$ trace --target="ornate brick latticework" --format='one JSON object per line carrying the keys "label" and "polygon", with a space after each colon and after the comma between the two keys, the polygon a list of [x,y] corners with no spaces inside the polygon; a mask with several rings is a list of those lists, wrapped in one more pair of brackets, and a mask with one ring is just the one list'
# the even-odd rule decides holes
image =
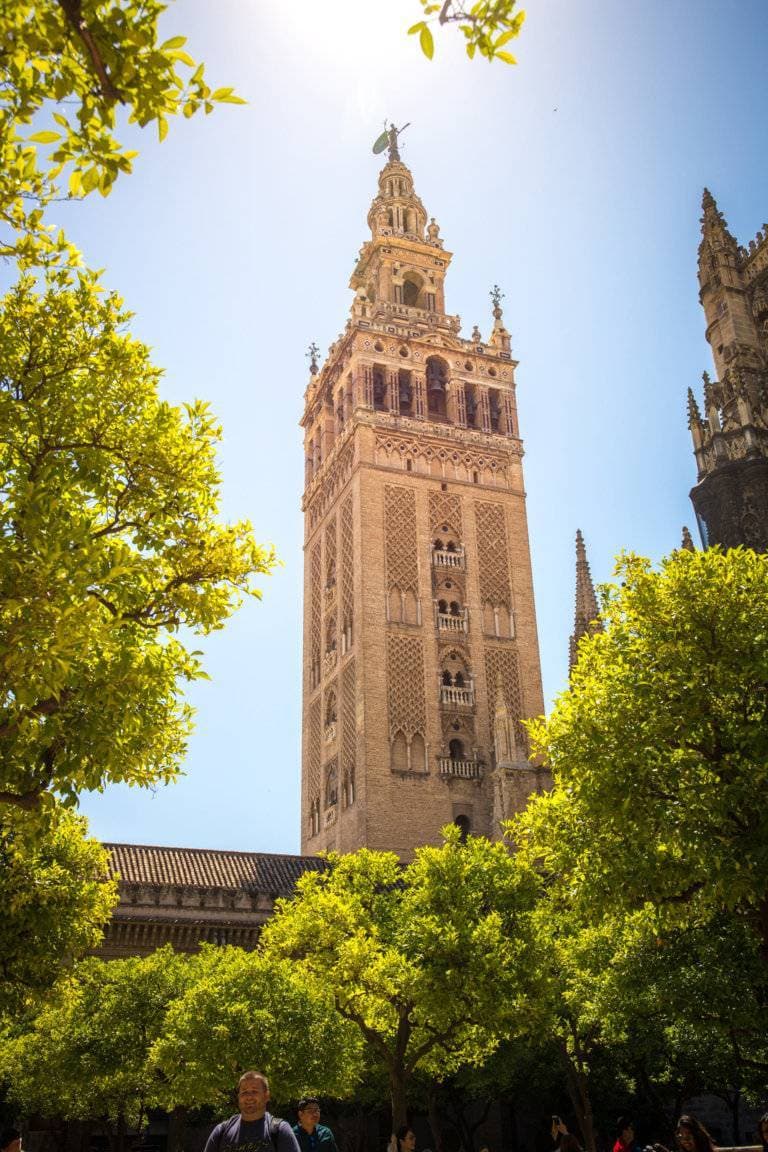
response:
{"label": "ornate brick latticework", "polygon": [[703,416],[691,388],[688,393],[688,416],[697,466],[697,482],[691,493],[704,547],[717,543],[727,548],[741,545],[768,552],[768,224],[746,248],[738,246],[712,196],[706,189],[703,196],[702,238],[699,250],[700,299],[706,316],[706,337],[711,345],[718,379],[713,381],[704,372],[704,411]]}
{"label": "ornate brick latticework", "polygon": [[387,638],[387,691],[390,739],[394,739],[399,730],[409,741],[415,733],[425,734],[426,725],[424,665],[423,641],[414,637],[390,634]]}
{"label": "ornate brick latticework", "polygon": [[445,531],[445,525],[451,531],[455,533],[459,541],[463,540],[463,530],[461,500],[457,494],[450,494],[439,491],[429,491],[429,512],[430,528],[433,533],[439,533]]}
{"label": "ornate brick latticework", "polygon": [[307,806],[320,798],[321,788],[321,776],[320,771],[321,763],[322,729],[321,702],[317,697],[311,703],[308,710],[305,757],[306,769],[306,794]]}
{"label": "ornate brick latticework", "polygon": [[341,539],[340,557],[341,561],[341,626],[346,642],[346,648],[352,647],[353,639],[354,589],[354,555],[352,499],[349,495],[342,504],[340,521]]}
{"label": "ornate brick latticework", "polygon": [[319,683],[321,663],[322,623],[322,579],[320,542],[314,546],[311,554],[310,569],[310,617],[311,621],[309,683],[312,689]]}
{"label": "ornate brick latticework", "polygon": [[387,586],[399,588],[401,592],[411,591],[418,596],[418,572],[415,493],[413,489],[401,486],[385,485],[385,529]]}
{"label": "ornate brick latticework", "polygon": [[[521,688],[517,654],[511,645],[487,647],[485,655],[486,691],[491,702],[495,699],[496,688],[500,677],[504,700],[511,716],[516,724],[516,735],[519,747],[523,749],[527,748],[527,735],[519,720],[523,712]],[[489,742],[493,745],[493,714],[489,718]]]}
{"label": "ornate brick latticework", "polygon": [[337,579],[337,528],[335,515],[327,522],[325,530],[325,586],[327,590],[335,588]]}
{"label": "ornate brick latticework", "polygon": [[[500,290],[494,288],[487,332],[462,336],[460,319],[446,311],[445,278],[452,257],[414,189],[411,172],[398,158],[392,129],[392,148],[367,219],[370,231],[349,281],[355,295],[344,328],[321,367],[312,359],[304,411],[306,602],[304,608],[304,661],[310,669],[320,653],[319,669],[305,676],[303,773],[305,804],[302,851],[391,849],[407,860],[419,844],[440,842],[440,829],[449,822],[488,836],[498,833],[498,764],[492,738],[495,669],[503,673],[509,708],[505,731],[515,732],[521,718],[543,712],[515,387],[516,366],[502,312]],[[338,691],[336,725],[324,714],[319,781],[309,739],[310,709],[317,696],[328,702],[332,683]],[[505,786],[503,812],[512,813],[525,803],[523,791]],[[526,764],[514,760],[502,772],[521,775]],[[314,587],[319,580],[322,593],[317,630]],[[322,548],[322,570],[314,571],[316,550]],[[335,563],[337,584],[329,584]]]}
{"label": "ornate brick latticework", "polygon": [[357,704],[356,691],[355,662],[353,658],[345,666],[342,673],[341,682],[341,765],[345,782],[351,774],[354,779],[356,759],[356,710]]}
{"label": "ornate brick latticework", "polygon": [[504,506],[482,502],[475,502],[475,510],[480,589],[481,601],[497,605],[503,605],[510,609],[510,569]]}

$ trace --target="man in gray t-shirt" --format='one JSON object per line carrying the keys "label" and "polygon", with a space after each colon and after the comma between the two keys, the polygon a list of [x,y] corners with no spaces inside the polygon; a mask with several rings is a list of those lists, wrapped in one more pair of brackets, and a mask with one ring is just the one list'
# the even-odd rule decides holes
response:
{"label": "man in gray t-shirt", "polygon": [[248,1071],[241,1076],[238,1085],[238,1101],[239,1113],[220,1123],[214,1128],[206,1143],[205,1152],[290,1152],[301,1152],[291,1127],[286,1121],[272,1117],[266,1109],[270,1096],[268,1079],[260,1072]]}

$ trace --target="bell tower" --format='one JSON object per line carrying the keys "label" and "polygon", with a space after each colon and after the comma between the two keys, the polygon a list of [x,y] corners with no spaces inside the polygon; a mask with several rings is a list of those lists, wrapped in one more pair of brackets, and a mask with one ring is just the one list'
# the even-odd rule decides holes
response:
{"label": "bell tower", "polygon": [[[396,129],[389,129],[389,152],[368,217],[370,236],[361,250],[349,284],[356,293],[346,325],[321,367],[313,354],[303,417],[306,469],[303,502],[305,533],[302,790],[302,853],[365,847],[394,850],[406,860],[418,844],[439,842],[441,826],[454,821],[465,831],[497,836],[499,812],[497,751],[500,714],[506,725],[505,759],[525,768],[526,737],[520,719],[540,714],[543,707],[515,389],[515,370],[498,289],[494,289],[491,332],[462,337],[459,317],[446,313],[444,283],[451,256],[415,192],[411,172],[400,159]],[[511,790],[521,798],[541,781],[537,771],[525,788]]]}

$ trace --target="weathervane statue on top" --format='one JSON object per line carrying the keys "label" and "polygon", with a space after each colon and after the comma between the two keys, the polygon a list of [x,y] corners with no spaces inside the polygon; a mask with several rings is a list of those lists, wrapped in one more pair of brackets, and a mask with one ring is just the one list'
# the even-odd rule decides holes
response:
{"label": "weathervane statue on top", "polygon": [[377,139],[373,146],[373,153],[377,155],[384,151],[388,146],[389,154],[389,162],[400,161],[400,157],[398,145],[398,136],[409,126],[410,121],[398,129],[392,122],[387,128],[387,123],[385,119],[385,130]]}

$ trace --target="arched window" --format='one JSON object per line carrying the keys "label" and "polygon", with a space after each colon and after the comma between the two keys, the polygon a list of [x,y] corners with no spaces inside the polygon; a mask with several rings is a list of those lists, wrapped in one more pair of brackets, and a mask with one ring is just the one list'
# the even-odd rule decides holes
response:
{"label": "arched window", "polygon": [[338,771],[335,761],[330,764],[326,773],[326,780],[325,801],[326,807],[330,807],[336,804],[338,800]]}
{"label": "arched window", "polygon": [[337,722],[337,701],[335,689],[331,689],[328,694],[326,704],[326,726]]}
{"label": "arched window", "polygon": [[418,732],[412,737],[410,750],[411,758],[411,769],[414,771],[424,771],[426,768],[426,748],[423,736]]}
{"label": "arched window", "polygon": [[445,686],[451,686],[452,682],[452,677],[450,672],[447,669],[442,672],[442,684]]}
{"label": "arched window", "polygon": [[462,843],[466,842],[467,837],[470,831],[470,822],[468,817],[462,814],[455,817],[454,824],[460,829],[460,839]]}
{"label": "arched window", "polygon": [[449,744],[449,755],[452,760],[460,760],[464,759],[464,749],[462,741],[458,739],[452,739]]}
{"label": "arched window", "polygon": [[455,601],[450,601],[450,615],[457,617],[461,615],[461,609],[459,603]]}
{"label": "arched window", "polygon": [[438,611],[442,614],[447,614],[448,609],[447,602],[442,599],[438,601]]}
{"label": "arched window", "polygon": [[[444,547],[443,542],[439,537],[434,542],[433,546],[435,550],[442,551]],[[450,551],[450,545],[449,548]]]}
{"label": "arched window", "polygon": [[392,743],[391,758],[391,764],[393,769],[402,770],[407,770],[408,766],[408,755],[406,739],[402,732],[398,730]]}
{"label": "arched window", "polygon": [[408,306],[416,307],[418,303],[419,291],[419,285],[410,279],[405,279],[403,286],[403,303]]}
{"label": "arched window", "polygon": [[428,414],[445,419],[446,411],[447,367],[445,361],[438,357],[432,356],[427,359],[426,366],[426,381],[428,405]]}
{"label": "arched window", "polygon": [[463,688],[465,683],[464,677],[462,672],[458,671],[455,675],[454,679],[454,683],[456,687]]}
{"label": "arched window", "polygon": [[412,395],[411,372],[408,370],[400,369],[398,375],[399,407],[401,413],[408,415],[412,413]]}
{"label": "arched window", "polygon": [[386,406],[386,376],[385,369],[379,365],[374,365],[373,370],[373,389],[374,409],[379,410],[384,410]]}
{"label": "arched window", "polygon": [[492,389],[489,392],[489,398],[490,420],[492,430],[498,432],[500,428],[501,412],[501,407],[498,390]]}

